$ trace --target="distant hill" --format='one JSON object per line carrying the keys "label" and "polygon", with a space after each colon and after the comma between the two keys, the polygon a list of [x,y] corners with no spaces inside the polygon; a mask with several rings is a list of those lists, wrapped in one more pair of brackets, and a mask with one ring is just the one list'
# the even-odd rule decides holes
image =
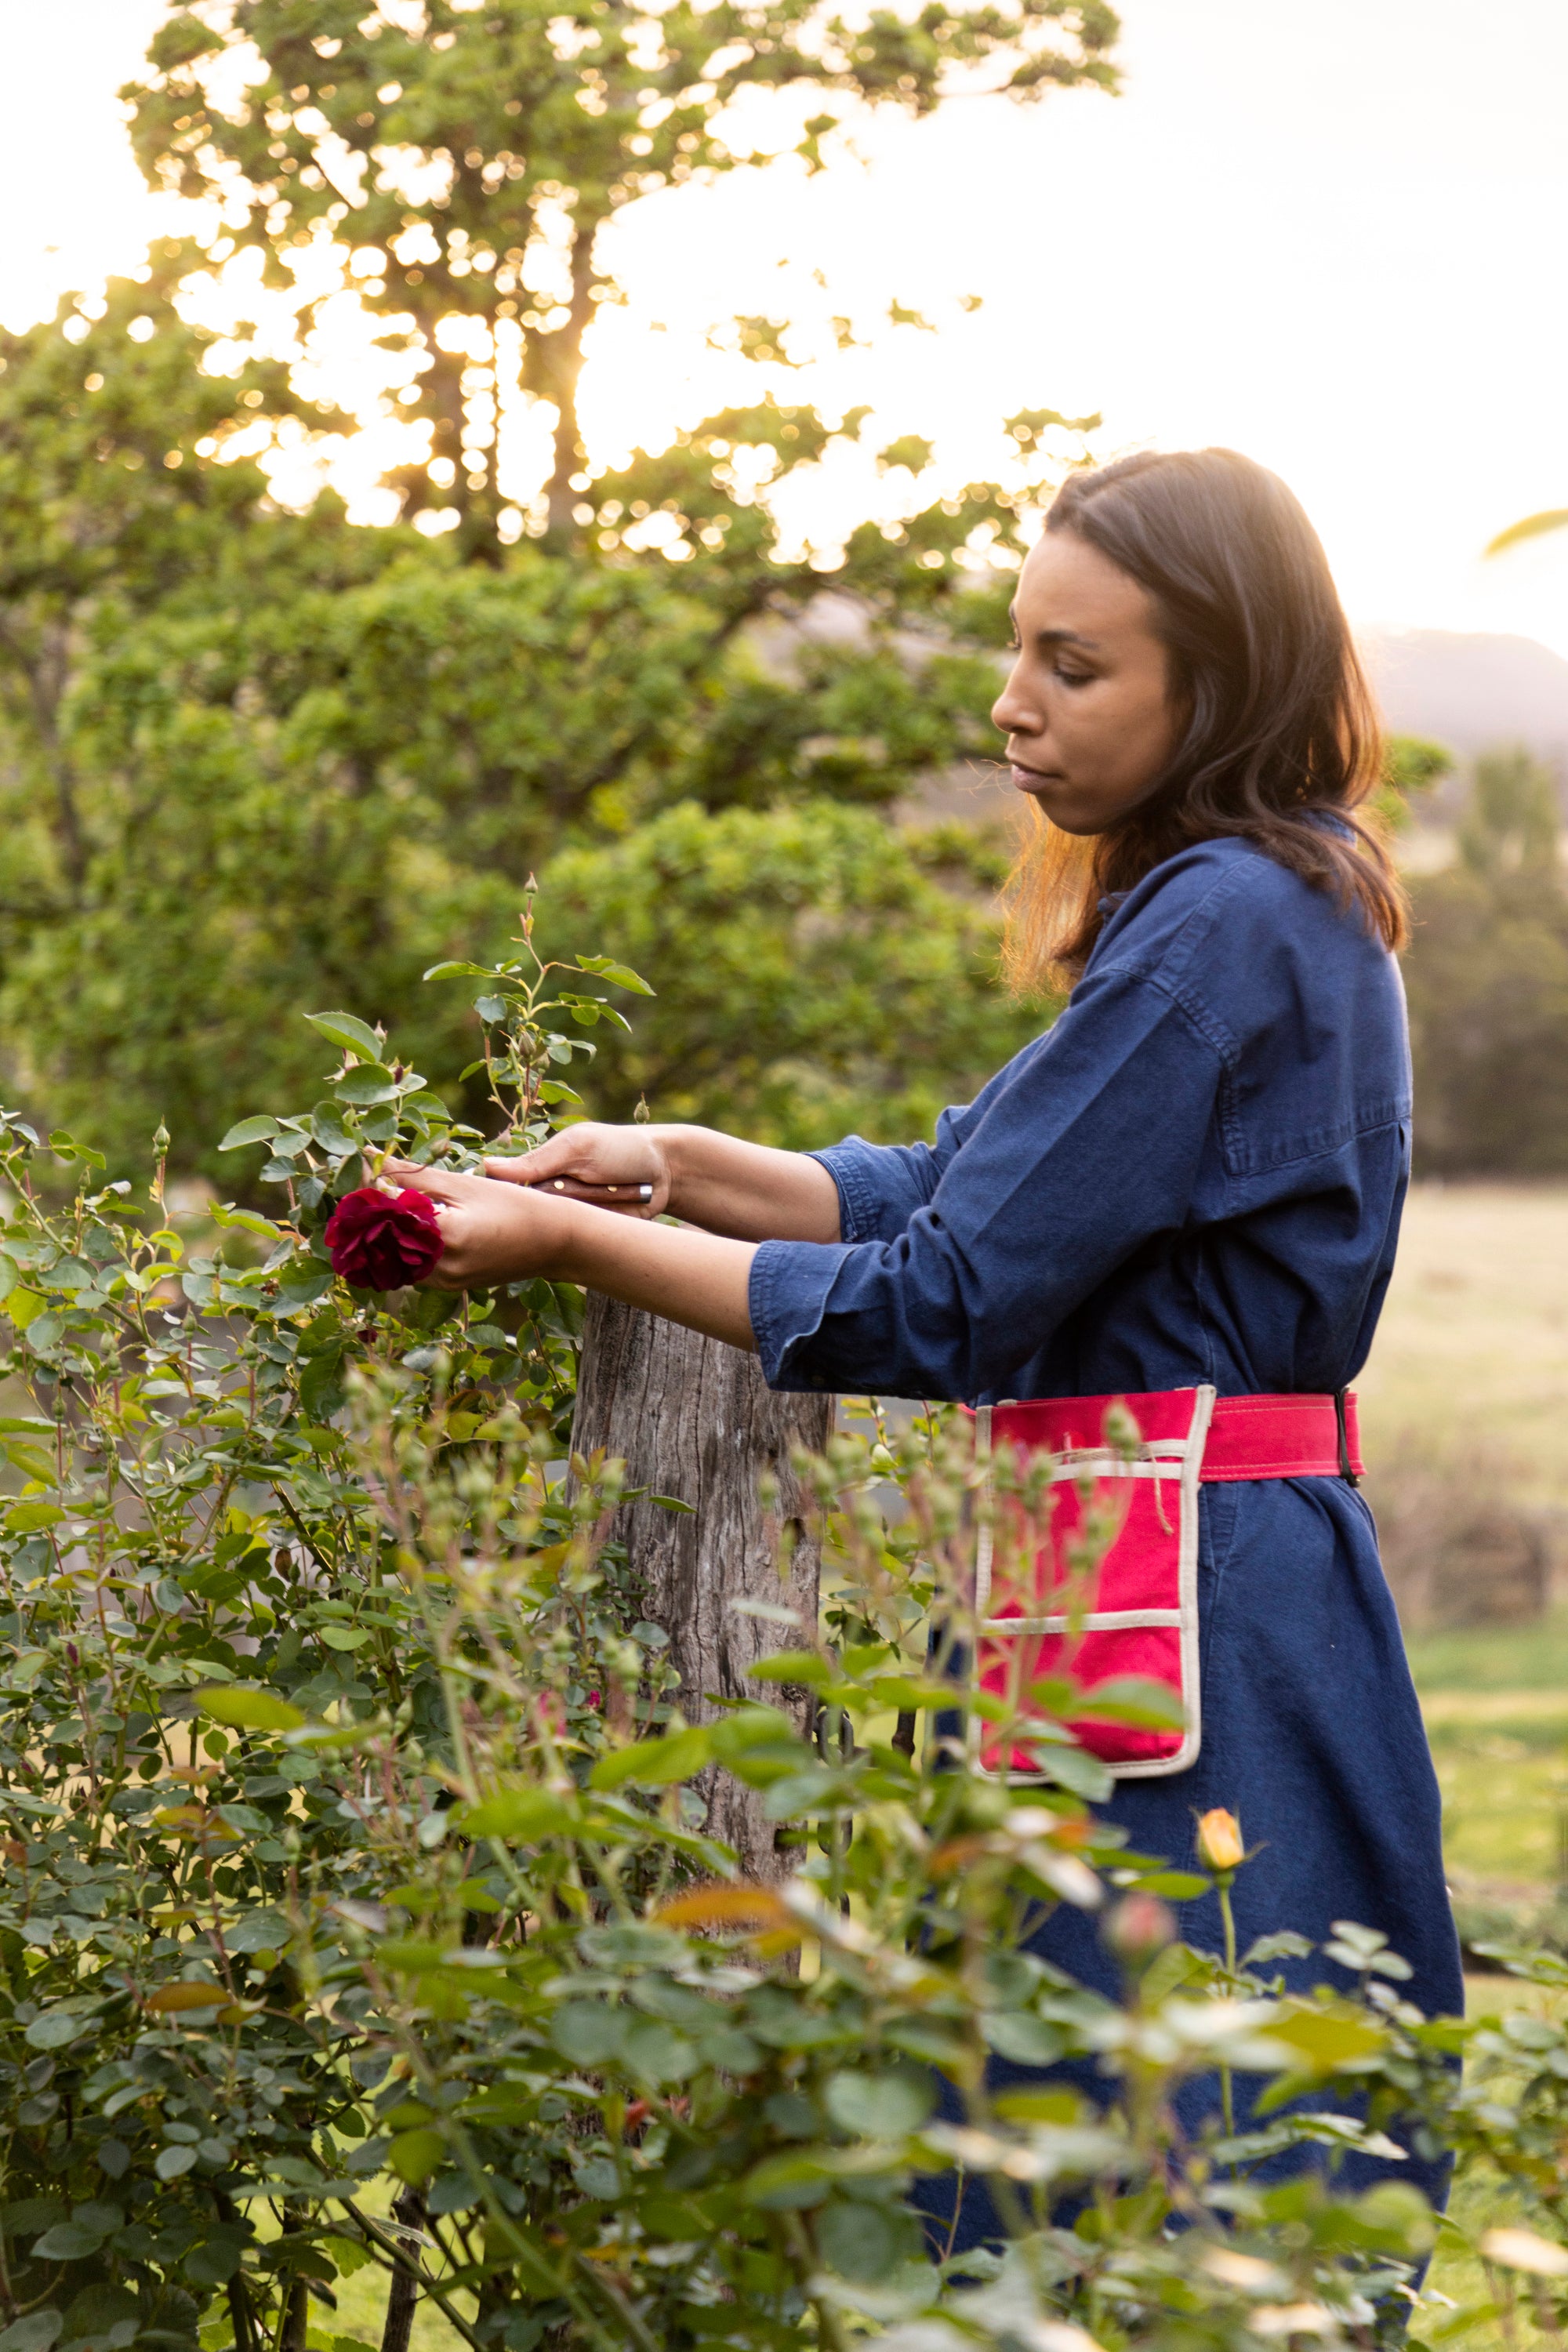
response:
{"label": "distant hill", "polygon": [[1519,635],[1368,628],[1357,633],[1389,730],[1436,740],[1466,760],[1491,747],[1521,742],[1568,778],[1568,661],[1535,641]]}

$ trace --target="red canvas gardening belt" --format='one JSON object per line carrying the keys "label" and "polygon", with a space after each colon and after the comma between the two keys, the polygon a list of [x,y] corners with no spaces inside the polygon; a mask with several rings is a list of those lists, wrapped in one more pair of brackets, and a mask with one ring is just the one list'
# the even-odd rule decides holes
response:
{"label": "red canvas gardening belt", "polygon": [[[1018,1705],[1036,1680],[1067,1674],[1081,1690],[1133,1675],[1166,1685],[1184,1703],[1185,1729],[1160,1730],[1087,1721],[1072,1726],[1079,1741],[1120,1777],[1152,1777],[1183,1771],[1196,1759],[1201,1739],[1197,1585],[1199,1488],[1204,1483],[1359,1475],[1362,1470],[1355,1400],[1351,1393],[1220,1397],[1208,1386],[1160,1393],[1043,1400],[984,1408],[976,1414],[976,1444],[993,1458],[1010,1446],[1025,1458],[1046,1453],[1053,1456],[1050,1540],[1032,1553],[1027,1538],[997,1542],[991,1524],[983,1527],[976,1565],[979,1685]],[[1069,1547],[1084,1523],[1086,1506],[1106,1512],[1116,1530],[1087,1591],[1070,1591]],[[971,1729],[982,1769],[1027,1775],[1037,1769],[1033,1753],[974,1721]],[[1105,1416],[1112,1406],[1126,1408],[1140,1436],[1131,1456],[1106,1443]],[[1005,1513],[1023,1507],[1003,1495],[997,1505],[1005,1538]]]}

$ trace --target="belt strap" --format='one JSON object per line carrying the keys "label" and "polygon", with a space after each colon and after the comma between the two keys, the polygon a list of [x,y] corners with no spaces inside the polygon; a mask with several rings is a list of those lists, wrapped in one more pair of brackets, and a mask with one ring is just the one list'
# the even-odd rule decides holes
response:
{"label": "belt strap", "polygon": [[1343,1476],[1354,1483],[1363,1473],[1355,1395],[1345,1390],[1334,1394],[1247,1395],[1216,1399],[1200,1477],[1207,1484],[1269,1477]]}
{"label": "belt strap", "polygon": [[[1241,1395],[1215,1399],[1199,1475],[1204,1483],[1230,1483],[1266,1478],[1343,1477],[1354,1485],[1363,1472],[1355,1394],[1348,1390],[1336,1392]],[[1125,1406],[1149,1445],[1184,1436],[1192,1419],[1193,1391],[1179,1391],[1030,1401],[996,1407],[993,1424],[996,1441],[1005,1437],[1058,1454],[1103,1447],[1106,1412],[1113,1405]]]}

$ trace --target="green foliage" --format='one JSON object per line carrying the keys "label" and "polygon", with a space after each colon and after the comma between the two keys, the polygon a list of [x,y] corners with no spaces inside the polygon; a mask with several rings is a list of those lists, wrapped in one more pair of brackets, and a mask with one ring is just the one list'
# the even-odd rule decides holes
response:
{"label": "green foliage", "polygon": [[1387,737],[1384,748],[1384,780],[1373,803],[1388,826],[1397,833],[1409,823],[1411,796],[1428,792],[1453,772],[1453,756],[1444,746],[1425,739],[1404,735]]}
{"label": "green foliage", "polygon": [[[1009,585],[1063,443],[1093,423],[1037,409],[1012,419],[1009,478],[940,498],[923,489],[931,446],[909,435],[880,455],[913,484],[910,520],[857,528],[831,580],[780,541],[775,494],[860,429],[767,394],[590,480],[566,409],[549,540],[504,551],[496,539],[493,403],[499,366],[544,370],[569,407],[589,291],[610,291],[591,254],[604,206],[689,169],[724,168],[714,111],[741,85],[813,85],[840,101],[930,107],[978,70],[1023,96],[1056,79],[1109,82],[1110,13],[1058,0],[875,20],[853,35],[795,4],[745,21],[722,8],[626,23],[441,7],[422,23],[248,1],[232,18],[172,10],[133,104],[148,170],[187,192],[237,169],[226,216],[283,280],[297,240],[320,233],[386,256],[365,297],[413,316],[437,451],[464,443],[463,530],[446,539],[350,527],[330,497],[301,517],[274,511],[254,457],[271,430],[341,426],[295,393],[285,367],[185,322],[174,299],[210,257],[163,244],[145,273],[3,345],[0,658],[0,1055],[13,1100],[90,1136],[127,1174],[160,1118],[210,1175],[210,1139],[256,1099],[295,1099],[319,1082],[300,1003],[364,1005],[448,1088],[471,1053],[462,1015],[420,995],[417,974],[437,957],[498,953],[529,877],[556,857],[620,845],[661,813],[837,802],[892,810],[921,780],[987,751]],[[901,845],[889,845],[889,888],[868,889],[868,835],[802,817],[803,858],[854,923],[844,950],[863,978],[843,988],[824,955],[805,960],[823,999],[780,1005],[776,959],[730,971],[733,1030],[767,1042],[753,1084],[773,1130],[824,1139],[836,1118],[879,1130],[967,1090],[1016,1023],[980,1002],[988,950],[973,898],[988,848],[922,864],[957,908],[918,889]],[[942,969],[956,981],[910,1073],[888,1041],[918,1038],[876,968],[933,1004]],[[662,1062],[711,1068],[712,1021],[689,987],[690,1053],[660,1013]],[[577,292],[516,317],[559,231]],[[859,1082],[837,1016],[860,1002],[883,1024]],[[488,342],[464,358],[437,348],[435,325],[455,308]],[[764,873],[752,914],[762,937],[779,938],[779,890]],[[720,868],[730,837],[721,827],[687,863]],[[435,174],[412,194],[401,175],[422,157]],[[407,510],[437,494],[421,472]],[[926,940],[900,935],[917,906]]]}
{"label": "green foliage", "polygon": [[811,802],[766,813],[737,810],[711,818],[692,804],[673,809],[611,848],[564,853],[547,869],[546,927],[551,938],[614,937],[658,991],[628,1040],[609,1048],[591,1088],[596,1115],[625,1118],[644,1097],[659,1117],[720,1123],[792,1148],[826,1142],[858,1119],[875,1139],[895,1139],[926,1128],[954,1093],[970,1094],[1039,1028],[1040,1013],[1011,1004],[994,984],[995,932],[988,909],[952,894],[921,870],[919,845],[892,833],[876,814]]}
{"label": "green foliage", "polygon": [[1458,845],[1463,866],[1485,882],[1513,875],[1550,891],[1558,882],[1558,845],[1562,821],[1555,780],[1551,771],[1521,748],[1483,755],[1476,764],[1470,807],[1459,830]]}
{"label": "green foliage", "polygon": [[[847,569],[831,630],[816,609],[816,575],[778,565],[767,511],[739,498],[725,434],[706,429],[649,466],[692,535],[689,561],[519,551],[501,572],[465,566],[411,534],[352,531],[328,511],[300,520],[255,512],[260,482],[248,467],[201,459],[159,473],[143,521],[126,511],[116,459],[84,443],[79,540],[93,530],[158,551],[146,573],[89,568],[78,592],[47,606],[1,717],[13,754],[0,904],[0,1024],[23,1099],[85,1129],[126,1171],[148,1129],[167,1118],[186,1152],[258,1098],[289,1098],[315,1082],[314,1050],[294,1014],[300,1003],[355,1001],[370,1007],[445,1085],[470,1056],[460,1019],[422,998],[417,975],[437,957],[500,948],[527,878],[566,840],[604,841],[683,801],[712,810],[816,800],[889,804],[924,774],[984,748],[997,671],[983,634],[997,625],[1004,591],[953,560],[978,511],[1016,541],[1021,498],[935,504],[897,547],[877,532]],[[802,962],[793,1003],[780,1005],[777,970],[731,959],[732,1033],[768,1040],[770,1121],[823,1141],[836,1116],[885,1129],[901,1083],[889,1039],[909,1040],[919,1063],[913,1117],[972,1087],[1019,1029],[1003,1007],[984,1007],[987,918],[925,887],[883,829],[884,884],[868,826],[842,826],[827,807],[778,823],[826,893],[825,923],[856,909],[844,953],[881,986],[848,995],[824,953]],[[49,496],[58,331],[41,329],[0,388],[39,382],[18,410],[11,539],[17,570],[47,538],[47,515],[27,515],[28,485]],[[784,454],[813,446],[806,413],[765,409],[717,421]],[[841,1014],[868,1002],[885,1032],[858,1087]],[[711,1062],[711,1013],[689,985],[679,997],[700,1024],[688,1057],[666,1020],[658,1042],[667,1063]],[[129,380],[170,430],[163,377],[139,373],[162,346],[121,339]],[[732,864],[723,826],[700,847],[701,818],[687,811],[682,857],[688,869]],[[777,935],[778,879],[764,860],[751,918]],[[900,974],[935,1020],[918,1028],[891,995]],[[10,646],[34,608],[20,583]],[[956,983],[950,999],[919,979],[946,971]],[[204,391],[192,434],[221,404]],[[108,321],[87,357],[105,363]]]}
{"label": "green foliage", "polygon": [[1521,751],[1495,754],[1478,762],[1473,798],[1459,832],[1460,860],[1455,867],[1421,879],[1415,896],[1416,929],[1405,965],[1416,1075],[1416,1166],[1425,1174],[1545,1175],[1568,1168],[1568,901],[1558,857],[1559,814],[1552,777]]}
{"label": "green foliage", "polygon": [[[226,1145],[267,1150],[280,1214],[222,1210],[223,1255],[188,1255],[155,1180],[141,1200],[63,1133],[42,1144],[9,1115],[0,1137],[9,1496],[0,1525],[6,1664],[0,1685],[0,2118],[7,2165],[0,2305],[13,2347],[212,2352],[305,2344],[309,2306],[366,2262],[410,2276],[474,2352],[615,2345],[791,2352],[879,2336],[891,2351],[1027,2343],[1222,2350],[1342,2326],[1371,2341],[1434,2242],[1435,2217],[1398,2179],[1352,2197],[1332,2178],[1350,2149],[1397,2160],[1393,2125],[1500,2170],[1534,2230],[1483,2240],[1485,2259],[1552,2280],[1563,2261],[1564,2031],[1536,2017],[1426,2021],[1402,1997],[1405,1966],[1375,1932],[1341,1922],[1325,1954],[1358,1989],[1288,1996],[1272,1965],[1302,1939],[1268,1937],[1231,1967],[1174,1943],[1157,1896],[1201,1892],[1207,1875],[1133,1853],[1091,1807],[1109,1785],[1066,1718],[1162,1719],[1158,1690],[968,1687],[973,1544],[988,1524],[1003,1571],[1034,1555],[1049,1506],[1049,1464],[996,1465],[994,1503],[960,1416],[841,1436],[801,1464],[833,1575],[822,1626],[793,1625],[749,1702],[694,1727],[674,1708],[663,1630],[642,1620],[635,1563],[605,1541],[617,1465],[579,1463],[571,1493],[552,1474],[573,1382],[573,1302],[536,1283],[492,1298],[348,1292],[321,1256],[331,1200],[398,1151],[466,1159],[475,1142],[370,1024],[327,1010],[310,1023],[342,1061],[312,1111],[250,1114]],[[599,954],[552,968],[523,934],[513,957],[432,976],[477,998],[497,1108],[529,1137],[633,972]],[[1121,2000],[1086,1992],[1021,1948],[1047,1908],[1142,1903]],[[995,2252],[942,2263],[908,2202],[916,2180],[960,2166],[990,2186],[1004,2241]],[[794,1875],[752,1885],[704,1828],[714,1774],[760,1792]],[[1026,1790],[985,1778],[961,1742],[889,1740],[893,1719],[961,1708],[1037,1762]],[[1169,2095],[1219,2070],[1266,2078],[1256,2115],[1177,2147]],[[995,2091],[991,2058],[1094,2061],[1100,2104],[1058,2081]],[[767,1701],[779,1680],[815,1691],[811,1734]],[[1295,2147],[1326,2168],[1269,2187],[1256,2166]],[[1090,1545],[1065,1605],[1089,1606]]]}
{"label": "green foliage", "polygon": [[[771,159],[729,146],[720,117],[746,92],[795,93],[818,110],[778,113],[778,144],[818,163],[821,141],[856,106],[892,104],[928,114],[952,88],[981,85],[1027,100],[1049,87],[1116,83],[1107,55],[1120,27],[1104,0],[1007,0],[1001,5],[932,0],[912,18],[881,9],[848,20],[808,0],[677,6],[652,15],[498,0],[477,11],[437,0],[413,16],[361,14],[356,0],[321,0],[304,16],[292,0],[242,0],[220,26],[175,1],[153,43],[148,79],[128,89],[137,152],[153,185],[216,200],[241,243],[260,249],[274,284],[290,283],[282,257],[289,246],[348,239],[365,259],[357,278],[364,299],[397,320],[395,336],[417,351],[438,478],[416,467],[404,482],[407,509],[457,502],[466,551],[494,551],[500,497],[495,476],[495,397],[480,398],[474,370],[504,370],[558,412],[546,519],[557,541],[569,541],[581,462],[574,406],[584,335],[598,303],[621,299],[596,246],[599,228],[623,206],[684,181]],[[466,355],[444,348],[437,326],[454,313],[479,331]],[[237,95],[235,54],[252,47],[263,70]]]}

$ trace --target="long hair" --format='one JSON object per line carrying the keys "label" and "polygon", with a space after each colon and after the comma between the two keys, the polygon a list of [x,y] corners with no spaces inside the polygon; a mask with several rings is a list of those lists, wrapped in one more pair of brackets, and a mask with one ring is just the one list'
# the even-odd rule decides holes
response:
{"label": "long hair", "polygon": [[1408,903],[1376,824],[1357,812],[1383,778],[1383,743],[1374,707],[1320,541],[1295,497],[1275,475],[1237,453],[1220,448],[1177,454],[1140,454],[1067,478],[1047,517],[1047,531],[1073,531],[1146,589],[1170,662],[1172,694],[1187,720],[1166,772],[1145,800],[1106,833],[1080,838],[1060,832],[1033,804],[1034,825],[1010,881],[1005,968],[1016,989],[1071,985],[1081,974],[1105,919],[1100,901],[1132,888],[1161,862],[1199,840],[1237,835],[1362,914],[1371,930],[1394,950],[1408,937]]}

